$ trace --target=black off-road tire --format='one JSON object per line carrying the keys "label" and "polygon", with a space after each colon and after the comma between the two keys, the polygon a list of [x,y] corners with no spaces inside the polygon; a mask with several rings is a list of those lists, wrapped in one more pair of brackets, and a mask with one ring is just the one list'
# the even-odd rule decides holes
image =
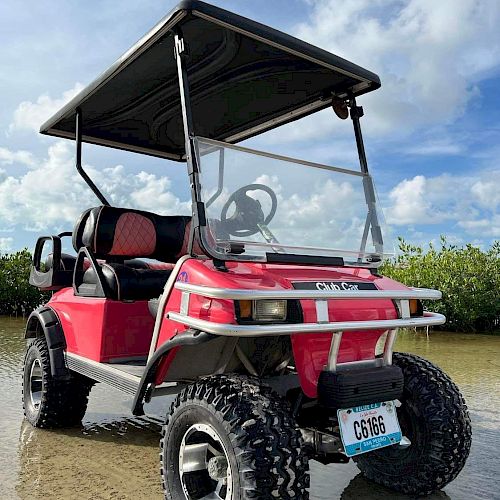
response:
{"label": "black off-road tire", "polygon": [[463,467],[469,454],[471,443],[471,424],[466,404],[458,388],[442,370],[430,362],[416,355],[404,353],[394,353],[394,364],[400,366],[404,375],[404,389],[401,407],[397,409],[403,435],[410,439],[411,445],[405,449],[396,445],[362,455],[355,459],[360,470],[368,478],[393,490],[407,494],[420,495],[427,495],[442,488],[455,479]]}
{"label": "black off-road tire", "polygon": [[[24,413],[28,421],[34,426],[40,428],[58,428],[75,426],[80,424],[87,408],[88,398],[93,382],[89,379],[73,372],[68,380],[55,380],[51,374],[49,352],[45,338],[41,337],[30,342],[27,348],[24,362],[23,385],[22,396]],[[41,398],[37,407],[33,405],[30,393],[30,376],[32,367],[35,362],[39,362],[41,377]]]}
{"label": "black off-road tire", "polygon": [[[166,500],[180,500],[186,497],[183,491],[179,471],[179,450],[184,435],[191,426],[197,424],[210,424],[222,439],[233,474],[231,500],[260,499],[309,499],[307,489],[309,485],[308,461],[301,449],[301,436],[287,403],[268,387],[251,377],[232,375],[209,376],[185,388],[176,398],[172,404],[163,427],[160,448],[162,482]],[[195,491],[189,495],[193,498],[204,496],[201,484],[198,491],[195,484]]]}

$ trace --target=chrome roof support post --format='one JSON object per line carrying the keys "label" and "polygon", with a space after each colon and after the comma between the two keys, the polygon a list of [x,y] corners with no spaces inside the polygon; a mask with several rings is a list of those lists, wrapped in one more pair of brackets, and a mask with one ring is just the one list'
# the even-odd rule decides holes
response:
{"label": "chrome roof support post", "polygon": [[188,54],[188,50],[180,28],[176,27],[174,30],[174,54],[177,66],[181,105],[185,140],[185,145],[186,159],[192,196],[192,220],[188,248],[188,254],[193,255],[194,236],[198,236],[198,240],[201,246],[200,226],[205,226],[206,222],[204,205],[201,199],[201,187],[199,181],[199,174],[198,155],[196,149],[195,135],[191,104],[190,93],[186,63]]}
{"label": "chrome roof support post", "polygon": [[103,205],[110,206],[110,204],[105,197],[93,182],[88,175],[84,170],[82,164],[82,136],[83,120],[81,108],[77,108],[76,113],[75,133],[76,147],[76,161],[75,165],[78,172],[90,188]]}

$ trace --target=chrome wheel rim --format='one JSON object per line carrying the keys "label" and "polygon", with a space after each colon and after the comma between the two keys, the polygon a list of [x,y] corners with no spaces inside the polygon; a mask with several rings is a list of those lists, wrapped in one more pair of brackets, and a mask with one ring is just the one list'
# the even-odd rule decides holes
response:
{"label": "chrome wheel rim", "polygon": [[41,364],[39,359],[35,359],[31,367],[30,374],[29,382],[29,386],[30,400],[33,411],[38,412],[39,410],[42,398],[43,381],[42,370]]}
{"label": "chrome wheel rim", "polygon": [[[183,437],[179,452],[179,473],[181,483],[186,499],[213,500],[230,500],[232,496],[232,471],[227,452],[220,436],[210,424],[195,424],[188,429]],[[204,496],[199,497],[201,488]]]}

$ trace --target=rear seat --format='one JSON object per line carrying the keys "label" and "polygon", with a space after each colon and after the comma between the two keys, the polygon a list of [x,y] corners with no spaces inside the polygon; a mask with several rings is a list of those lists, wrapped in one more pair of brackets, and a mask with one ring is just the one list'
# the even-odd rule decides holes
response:
{"label": "rear seat", "polygon": [[[73,245],[77,250],[84,246],[97,258],[104,282],[106,297],[116,300],[147,300],[160,295],[177,259],[186,252],[191,218],[184,216],[165,216],[143,211],[105,206],[99,206],[82,213],[73,233]],[[85,263],[82,278],[76,285],[78,294],[91,296],[97,288],[98,276],[92,265],[86,269]],[[140,260],[135,257],[155,259],[163,262],[153,263]]]}

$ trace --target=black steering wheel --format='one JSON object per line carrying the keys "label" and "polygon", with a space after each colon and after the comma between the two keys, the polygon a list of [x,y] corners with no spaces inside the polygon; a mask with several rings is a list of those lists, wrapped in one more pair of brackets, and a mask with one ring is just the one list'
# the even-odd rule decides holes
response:
{"label": "black steering wheel", "polygon": [[[241,188],[232,193],[224,205],[221,212],[221,224],[225,231],[231,235],[242,237],[250,236],[257,233],[261,230],[259,226],[267,226],[274,216],[276,212],[278,203],[276,193],[269,187],[262,184],[250,184]],[[263,212],[261,204],[259,201],[247,195],[247,192],[261,190],[270,196],[272,204],[270,212],[266,217]],[[233,215],[228,218],[227,216],[228,208],[235,202],[236,209]]]}

